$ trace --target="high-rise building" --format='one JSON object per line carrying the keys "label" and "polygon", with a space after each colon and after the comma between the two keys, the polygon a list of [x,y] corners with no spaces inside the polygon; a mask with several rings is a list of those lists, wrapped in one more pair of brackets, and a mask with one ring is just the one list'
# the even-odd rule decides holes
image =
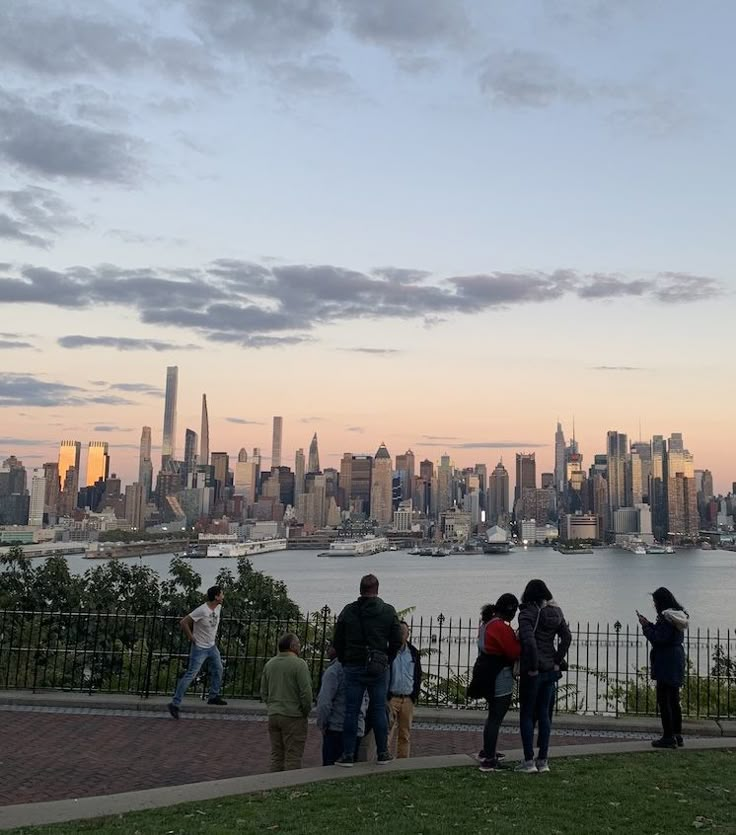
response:
{"label": "high-rise building", "polygon": [[187,428],[185,432],[184,462],[186,473],[192,472],[196,469],[197,463],[198,435],[194,430]]}
{"label": "high-rise building", "polygon": [[352,492],[352,467],[353,455],[349,452],[345,452],[342,457],[340,463],[339,486],[339,506],[344,510],[349,509]]}
{"label": "high-rise building", "polygon": [[281,465],[282,449],[282,440],[283,418],[280,416],[273,416],[272,443],[271,468],[279,468]]}
{"label": "high-rise building", "polygon": [[611,520],[615,511],[626,506],[626,482],[625,475],[628,452],[628,440],[626,434],[615,431],[607,432],[608,496],[610,515]]}
{"label": "high-rise building", "polygon": [[61,492],[59,500],[59,510],[61,515],[70,515],[76,506],[77,496],[79,485],[79,480],[81,449],[81,443],[77,441],[62,441],[60,445],[58,464]]}
{"label": "high-rise building", "polygon": [[401,499],[404,500],[412,498],[412,493],[415,471],[415,457],[413,451],[409,449],[402,455],[396,455],[396,469],[401,489]]}
{"label": "high-rise building", "polygon": [[310,444],[308,459],[308,466],[307,473],[315,473],[320,472],[320,465],[318,443],[317,433],[315,433]]}
{"label": "high-rise building", "polygon": [[699,516],[697,508],[697,486],[695,481],[694,462],[692,454],[685,448],[681,433],[671,433],[664,458],[663,477],[667,518],[667,535],[676,541],[691,540],[697,537],[699,526]]}
{"label": "high-rise building", "polygon": [[134,482],[126,486],[125,493],[125,517],[130,524],[132,529],[140,531],[144,529],[145,525],[145,513],[147,501],[144,485],[138,482]]}
{"label": "high-rise building", "polygon": [[499,462],[491,473],[489,480],[488,497],[488,517],[487,521],[490,525],[494,525],[508,516],[509,510],[509,475],[502,461]]}
{"label": "high-rise building", "polygon": [[382,443],[377,451],[373,461],[372,483],[371,490],[371,518],[381,525],[386,525],[391,523],[393,517],[392,490],[392,479],[393,471],[391,458],[386,446]]}
{"label": "high-rise building", "polygon": [[108,450],[108,442],[104,441],[90,441],[88,445],[87,465],[86,486],[94,485],[100,478],[104,481],[108,478],[110,461]]}
{"label": "high-rise building", "polygon": [[60,489],[58,462],[47,462],[43,466],[45,481],[45,504],[44,511],[48,518],[49,524],[55,524],[58,508]]}
{"label": "high-rise building", "polygon": [[565,438],[561,423],[558,420],[555,436],[555,453],[554,476],[554,485],[556,490],[560,493],[564,492],[566,484],[565,462],[566,450]]}
{"label": "high-rise building", "polygon": [[434,509],[435,513],[440,514],[450,509],[453,505],[453,467],[449,455],[442,455],[440,459],[440,463],[437,469],[437,505]]}
{"label": "high-rise building", "polygon": [[168,462],[175,458],[176,419],[177,415],[178,373],[178,366],[167,367],[166,378],[165,401],[162,446],[162,457],[161,470],[166,469]]}
{"label": "high-rise building", "polygon": [[631,444],[631,449],[632,457],[635,453],[638,456],[641,473],[641,490],[642,500],[650,504],[649,496],[649,492],[652,463],[652,445],[648,442],[638,441]]}
{"label": "high-rise building", "polygon": [[536,486],[536,466],[535,453],[525,453],[516,453],[516,479],[514,495],[515,503],[520,498],[523,489],[534,489]]}
{"label": "high-rise building", "polygon": [[146,501],[150,498],[152,492],[153,482],[153,469],[151,455],[151,427],[143,425],[141,434],[139,456],[139,465],[138,482],[143,485]]}
{"label": "high-rise building", "polygon": [[372,514],[370,505],[372,492],[373,457],[369,455],[353,455],[351,465],[351,475],[348,499],[348,509],[355,508],[356,512],[364,514],[368,517]]}
{"label": "high-rise building", "polygon": [[198,464],[205,466],[209,464],[209,426],[207,400],[206,394],[202,394],[201,416],[200,439],[199,459]]}
{"label": "high-rise building", "polygon": [[215,500],[217,501],[224,497],[225,489],[227,486],[229,467],[229,455],[225,452],[211,452],[211,464],[214,468],[215,488]]}
{"label": "high-rise building", "polygon": [[294,487],[294,505],[295,507],[299,497],[304,491],[305,481],[305,457],[303,448],[299,448],[295,454]]}
{"label": "high-rise building", "polygon": [[43,525],[45,505],[46,489],[46,478],[44,469],[41,468],[33,470],[31,485],[28,522],[29,526],[40,527]]}

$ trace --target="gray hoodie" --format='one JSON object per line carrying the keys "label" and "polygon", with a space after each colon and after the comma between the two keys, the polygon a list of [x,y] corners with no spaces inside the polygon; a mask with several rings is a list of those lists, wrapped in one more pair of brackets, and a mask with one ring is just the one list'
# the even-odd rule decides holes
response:
{"label": "gray hoodie", "polygon": [[[335,659],[324,670],[316,707],[316,723],[321,732],[326,730],[342,732],[343,730],[345,715],[345,687],[343,667],[339,660]],[[367,696],[365,694],[358,721],[358,736],[362,736],[364,732]]]}

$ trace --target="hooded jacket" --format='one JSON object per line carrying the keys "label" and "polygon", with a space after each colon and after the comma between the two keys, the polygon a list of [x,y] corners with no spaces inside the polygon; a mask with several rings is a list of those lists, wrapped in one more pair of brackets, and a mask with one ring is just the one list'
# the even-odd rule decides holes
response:
{"label": "hooded jacket", "polygon": [[652,678],[661,684],[679,687],[683,685],[685,672],[684,634],[689,624],[689,617],[684,611],[675,609],[666,609],[659,614],[655,623],[648,623],[642,627],[642,632],[651,645],[650,660],[650,673]]}
{"label": "hooded jacket", "polygon": [[522,673],[551,671],[564,660],[571,642],[571,634],[561,608],[553,601],[543,601],[541,607],[533,603],[524,605],[518,615],[518,629],[521,646],[521,654],[520,669]]}
{"label": "hooded jacket", "polygon": [[387,654],[391,662],[402,644],[401,627],[394,607],[384,602],[381,598],[373,596],[362,596],[345,607],[337,618],[333,641],[338,658],[343,665],[364,665],[367,660],[367,653],[369,649],[381,651]]}

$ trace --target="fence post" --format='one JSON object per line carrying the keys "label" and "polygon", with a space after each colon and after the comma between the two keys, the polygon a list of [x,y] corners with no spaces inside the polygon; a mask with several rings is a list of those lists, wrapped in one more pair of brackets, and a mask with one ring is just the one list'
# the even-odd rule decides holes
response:
{"label": "fence post", "polygon": [[[618,692],[619,686],[619,659],[620,637],[620,632],[622,628],[622,624],[617,620],[614,624],[614,628],[616,635],[616,647],[615,670],[616,687],[614,692]],[[615,701],[615,714],[617,718],[619,715],[619,699],[617,694]]]}

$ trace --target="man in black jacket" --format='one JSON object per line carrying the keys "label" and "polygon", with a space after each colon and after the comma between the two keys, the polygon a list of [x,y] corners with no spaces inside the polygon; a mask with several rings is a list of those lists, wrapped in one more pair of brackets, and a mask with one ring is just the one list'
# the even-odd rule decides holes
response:
{"label": "man in black jacket", "polygon": [[360,598],[344,608],[338,617],[333,641],[338,658],[343,666],[345,682],[345,716],[343,728],[343,755],[336,761],[336,765],[349,766],[354,765],[357,739],[358,719],[364,693],[368,691],[369,705],[366,719],[374,731],[378,763],[383,764],[392,761],[388,749],[387,699],[391,663],[402,644],[401,629],[395,609],[378,597],[379,582],[375,575],[369,574],[360,579]]}
{"label": "man in black jacket", "polygon": [[401,621],[402,645],[392,663],[388,701],[391,724],[388,747],[392,749],[394,736],[398,735],[397,750],[397,758],[408,758],[410,754],[410,736],[413,718],[414,706],[420,694],[422,670],[419,653],[416,647],[409,642],[410,633],[409,626],[405,621]]}

